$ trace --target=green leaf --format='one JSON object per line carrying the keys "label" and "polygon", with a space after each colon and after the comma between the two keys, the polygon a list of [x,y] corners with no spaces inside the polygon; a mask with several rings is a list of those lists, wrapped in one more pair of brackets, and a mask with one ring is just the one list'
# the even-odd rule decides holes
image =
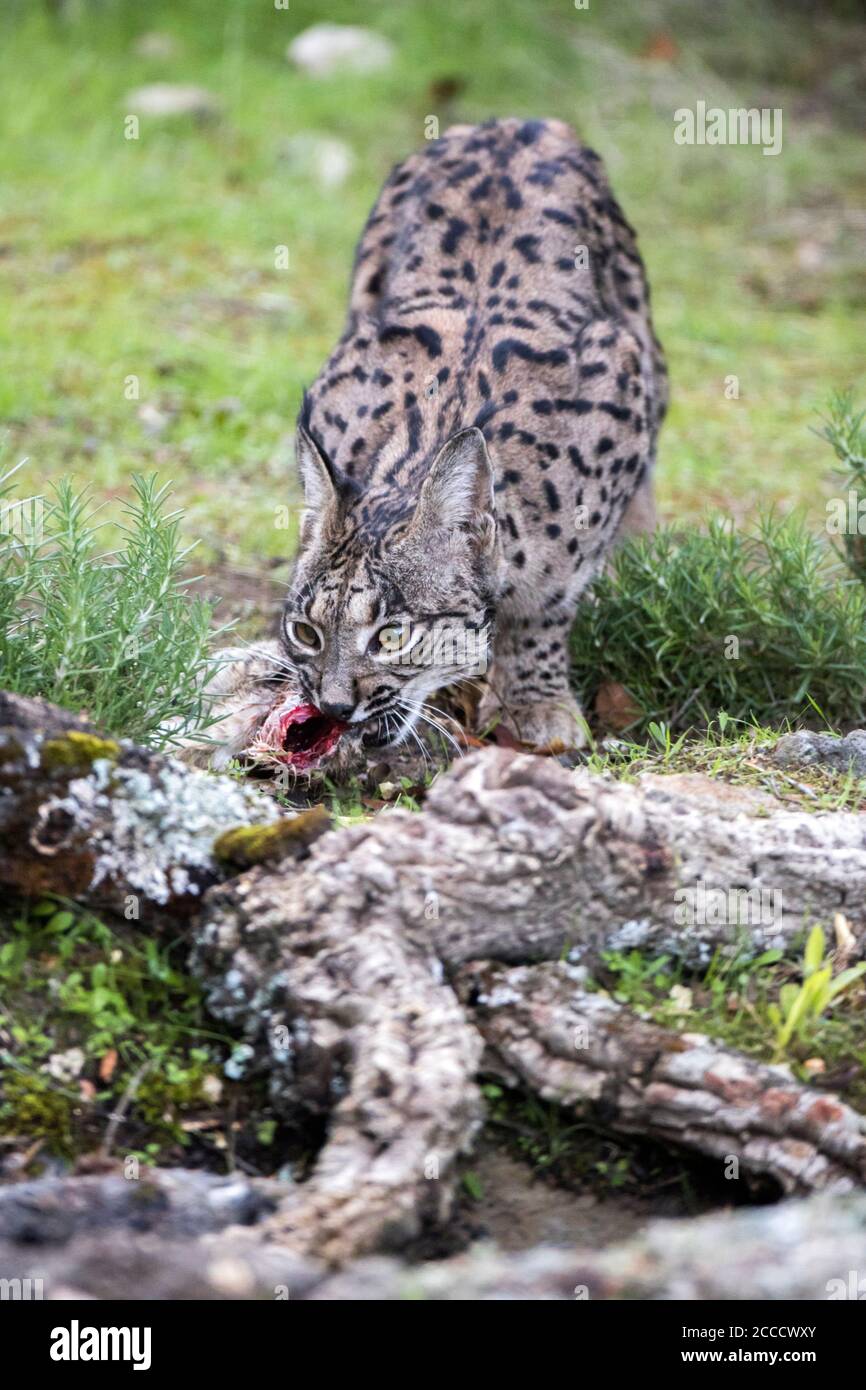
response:
{"label": "green leaf", "polygon": [[64,911],[56,912],[51,917],[47,924],[47,930],[54,933],[60,933],[69,929],[75,923],[75,914],[69,911],[65,910]]}
{"label": "green leaf", "polygon": [[804,1012],[816,1019],[820,1017],[828,1001],[827,991],[832,975],[832,970],[831,966],[826,966],[812,975],[804,981],[803,990],[806,998]]}
{"label": "green leaf", "polygon": [[840,972],[833,980],[827,992],[829,1002],[866,973],[866,962],[862,962]]}
{"label": "green leaf", "polygon": [[464,1188],[470,1197],[475,1201],[481,1201],[483,1198],[483,1185],[478,1175],[473,1171],[468,1171],[463,1174],[463,1184]]}
{"label": "green leaf", "polygon": [[801,993],[801,986],[791,983],[787,983],[780,988],[779,995],[780,1004],[784,1015],[786,1016],[790,1013]]}
{"label": "green leaf", "polygon": [[783,955],[782,949],[774,948],[765,952],[756,958],[752,963],[752,967],[756,969],[762,966],[775,963],[782,959]]}
{"label": "green leaf", "polygon": [[825,947],[825,936],[822,928],[818,924],[812,928],[808,938],[804,954],[804,975],[807,979],[820,965],[824,957]]}

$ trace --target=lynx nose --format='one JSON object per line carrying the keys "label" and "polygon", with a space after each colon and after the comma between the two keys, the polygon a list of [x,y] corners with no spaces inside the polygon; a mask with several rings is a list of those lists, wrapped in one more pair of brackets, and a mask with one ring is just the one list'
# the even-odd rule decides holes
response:
{"label": "lynx nose", "polygon": [[321,713],[331,719],[348,723],[355,708],[355,704],[350,703],[326,702],[322,701],[319,706]]}

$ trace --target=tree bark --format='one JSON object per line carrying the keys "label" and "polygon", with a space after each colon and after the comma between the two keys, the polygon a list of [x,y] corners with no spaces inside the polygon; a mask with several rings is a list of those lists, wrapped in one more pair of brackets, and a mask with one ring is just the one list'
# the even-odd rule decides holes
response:
{"label": "tree bark", "polygon": [[[572,960],[592,960],[598,950],[630,947],[675,954],[693,967],[707,964],[716,948],[762,951],[771,943],[787,948],[802,934],[804,915],[829,921],[837,911],[846,915],[861,954],[866,933],[866,818],[856,813],[805,813],[705,778],[647,777],[636,786],[568,770],[551,760],[492,747],[470,755],[435,784],[420,814],[391,809],[365,824],[333,832],[318,843],[292,899],[308,897],[325,909],[358,898],[359,920],[383,906],[405,933],[446,961],[555,959],[568,949]],[[273,801],[251,786],[196,770],[124,742],[93,740],[66,711],[5,695],[0,712],[0,883],[27,891],[64,892],[92,905],[117,903],[132,890],[157,907],[170,903],[192,912],[205,886],[231,875],[236,865],[214,853],[214,844],[233,826],[285,823]],[[268,854],[278,855],[294,848],[291,834],[273,836]],[[763,902],[728,899],[737,891],[765,894]],[[738,913],[764,920],[730,920]]]}
{"label": "tree bark", "polygon": [[63,1244],[77,1237],[118,1229],[157,1235],[162,1239],[190,1239],[234,1225],[251,1226],[275,1210],[288,1185],[264,1178],[247,1178],[237,1174],[226,1177],[195,1170],[142,1168],[139,1178],[120,1174],[116,1162],[105,1173],[46,1178],[0,1186],[0,1241],[41,1247]]}
{"label": "tree bark", "polygon": [[[261,827],[263,839],[289,853],[305,844],[313,827],[309,818],[281,814],[274,801],[251,786],[189,769],[172,758],[97,734],[85,721],[46,703],[3,694],[0,701],[0,883],[30,896],[54,892],[95,908],[124,912],[134,899],[136,919],[150,910],[150,920],[165,913],[183,917],[198,910],[204,889],[237,870],[229,833],[240,827]],[[322,828],[321,818],[313,817],[316,833]]]}

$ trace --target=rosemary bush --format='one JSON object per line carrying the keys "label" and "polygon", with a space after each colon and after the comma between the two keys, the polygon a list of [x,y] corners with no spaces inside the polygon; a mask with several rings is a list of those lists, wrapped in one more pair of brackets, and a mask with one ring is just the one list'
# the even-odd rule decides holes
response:
{"label": "rosemary bush", "polygon": [[866,583],[866,411],[854,409],[850,394],[846,393],[833,398],[821,435],[831,446],[842,466],[837,471],[843,484],[844,497],[828,500],[828,529],[840,536],[842,554],[849,569],[861,582]]}
{"label": "rosemary bush", "polygon": [[167,510],[168,485],[158,486],[156,477],[137,477],[120,526],[121,545],[111,552],[99,548],[100,522],[86,490],[79,494],[68,480],[61,481],[47,498],[31,501],[28,511],[9,503],[11,473],[0,484],[3,525],[0,537],[0,687],[23,695],[40,696],[85,714],[100,728],[147,743],[167,744],[203,722],[201,686],[209,671],[208,648],[212,638],[213,605],[193,595],[181,573],[190,549],[180,541],[181,512]]}
{"label": "rosemary bush", "polygon": [[[712,520],[705,532],[677,533],[664,529],[649,537],[628,540],[616,551],[609,569],[595,583],[592,600],[581,607],[572,635],[576,683],[589,703],[602,683],[617,682],[629,691],[636,716],[630,728],[644,730],[655,720],[677,731],[708,724],[722,711],[736,719],[766,726],[822,719],[835,728],[863,722],[866,708],[866,538],[853,529],[838,529],[841,545],[829,544],[798,519],[767,516],[747,533],[722,520]],[[847,395],[835,398],[823,433],[844,465],[847,513],[855,514],[861,500],[866,514],[866,447],[863,412],[856,414]]]}

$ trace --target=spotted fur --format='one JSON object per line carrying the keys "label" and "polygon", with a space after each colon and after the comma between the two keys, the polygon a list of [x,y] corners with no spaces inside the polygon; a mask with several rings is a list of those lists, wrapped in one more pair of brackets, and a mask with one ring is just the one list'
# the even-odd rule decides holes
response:
{"label": "spotted fur", "polygon": [[[559,122],[506,120],[451,130],[393,170],[368,220],[356,252],[347,327],[304,403],[298,432],[298,459],[307,505],[283,629],[284,654],[306,699],[358,724],[370,743],[403,737],[437,689],[486,665],[433,657],[427,665],[397,660],[377,637],[383,628],[416,634],[445,621],[492,640],[477,718],[480,727],[498,719],[533,745],[580,743],[580,710],[569,688],[568,637],[579,597],[597,573],[622,523],[652,524],[651,472],[667,395],[664,361],[652,328],[647,285],[633,233],[611,193],[600,159]],[[299,631],[318,635],[315,649],[298,641]]]}

